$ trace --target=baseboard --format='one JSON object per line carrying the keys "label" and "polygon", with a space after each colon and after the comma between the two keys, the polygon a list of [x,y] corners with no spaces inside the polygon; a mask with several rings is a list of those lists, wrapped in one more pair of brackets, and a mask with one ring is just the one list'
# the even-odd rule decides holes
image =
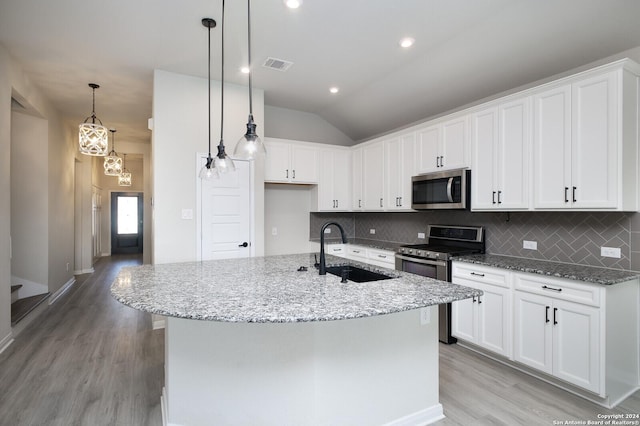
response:
{"label": "baseboard", "polygon": [[103,252],[102,254],[101,252],[101,257],[106,257],[111,256],[111,253]]}
{"label": "baseboard", "polygon": [[79,270],[74,270],[73,273],[75,275],[80,275],[90,273],[96,272],[92,266],[91,268]]}
{"label": "baseboard", "polygon": [[56,302],[58,298],[62,296],[67,290],[69,290],[76,281],[75,277],[73,277],[68,281],[59,289],[50,296],[48,304],[51,305]]}
{"label": "baseboard", "polygon": [[14,340],[13,338],[13,334],[9,332],[9,334],[0,340],[0,354],[12,344]]}
{"label": "baseboard", "polygon": [[418,426],[432,424],[445,418],[443,411],[443,406],[439,403],[433,406],[408,415],[385,424],[384,426]]}

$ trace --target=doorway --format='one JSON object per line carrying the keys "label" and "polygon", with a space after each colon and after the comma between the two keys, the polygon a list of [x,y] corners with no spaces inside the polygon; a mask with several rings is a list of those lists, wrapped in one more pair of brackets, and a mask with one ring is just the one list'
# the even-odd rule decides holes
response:
{"label": "doorway", "polygon": [[143,253],[143,194],[134,192],[111,192],[111,254],[122,254]]}

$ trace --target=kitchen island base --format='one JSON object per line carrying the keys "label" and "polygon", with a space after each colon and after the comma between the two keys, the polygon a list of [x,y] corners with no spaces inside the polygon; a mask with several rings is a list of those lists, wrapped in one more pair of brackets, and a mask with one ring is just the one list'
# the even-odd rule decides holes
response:
{"label": "kitchen island base", "polygon": [[165,387],[163,395],[163,420],[166,425],[229,425],[234,424],[277,425],[383,425],[424,425],[444,418],[443,409],[439,402],[438,339],[437,315],[429,313],[434,307],[371,317],[333,321],[282,323],[239,323],[191,320],[171,317],[167,318],[165,342]]}

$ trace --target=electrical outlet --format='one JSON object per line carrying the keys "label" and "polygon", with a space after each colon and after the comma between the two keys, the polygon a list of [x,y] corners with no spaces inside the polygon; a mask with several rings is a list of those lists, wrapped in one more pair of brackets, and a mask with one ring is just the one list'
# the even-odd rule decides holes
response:
{"label": "electrical outlet", "polygon": [[425,239],[425,233],[419,232],[418,235],[418,239]]}
{"label": "electrical outlet", "polygon": [[372,228],[370,230],[370,234],[375,234],[376,232],[376,230]]}
{"label": "electrical outlet", "polygon": [[277,236],[278,232],[277,227],[272,227],[272,236]]}
{"label": "electrical outlet", "polygon": [[181,218],[185,220],[192,220],[193,218],[193,210],[191,209],[182,209],[181,214]]}
{"label": "electrical outlet", "polygon": [[606,247],[601,247],[601,256],[606,257],[617,258],[621,258],[621,250],[620,248]]}
{"label": "electrical outlet", "polygon": [[523,240],[523,249],[536,250],[537,250],[537,243],[538,242],[534,241]]}
{"label": "electrical outlet", "polygon": [[326,228],[324,231],[325,234],[330,234],[331,232],[331,228]]}
{"label": "electrical outlet", "polygon": [[421,325],[426,325],[430,323],[431,321],[431,308],[429,307],[424,307],[420,309],[420,321]]}

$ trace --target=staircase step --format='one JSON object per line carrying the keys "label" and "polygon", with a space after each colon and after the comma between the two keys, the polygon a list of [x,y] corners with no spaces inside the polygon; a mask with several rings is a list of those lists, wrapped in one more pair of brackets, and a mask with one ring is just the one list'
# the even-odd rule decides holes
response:
{"label": "staircase step", "polygon": [[11,293],[13,293],[19,290],[22,286],[23,285],[11,285]]}
{"label": "staircase step", "polygon": [[32,311],[39,305],[43,302],[47,300],[51,293],[48,292],[43,294],[27,297],[19,299],[11,304],[11,325],[14,326],[23,319]]}

